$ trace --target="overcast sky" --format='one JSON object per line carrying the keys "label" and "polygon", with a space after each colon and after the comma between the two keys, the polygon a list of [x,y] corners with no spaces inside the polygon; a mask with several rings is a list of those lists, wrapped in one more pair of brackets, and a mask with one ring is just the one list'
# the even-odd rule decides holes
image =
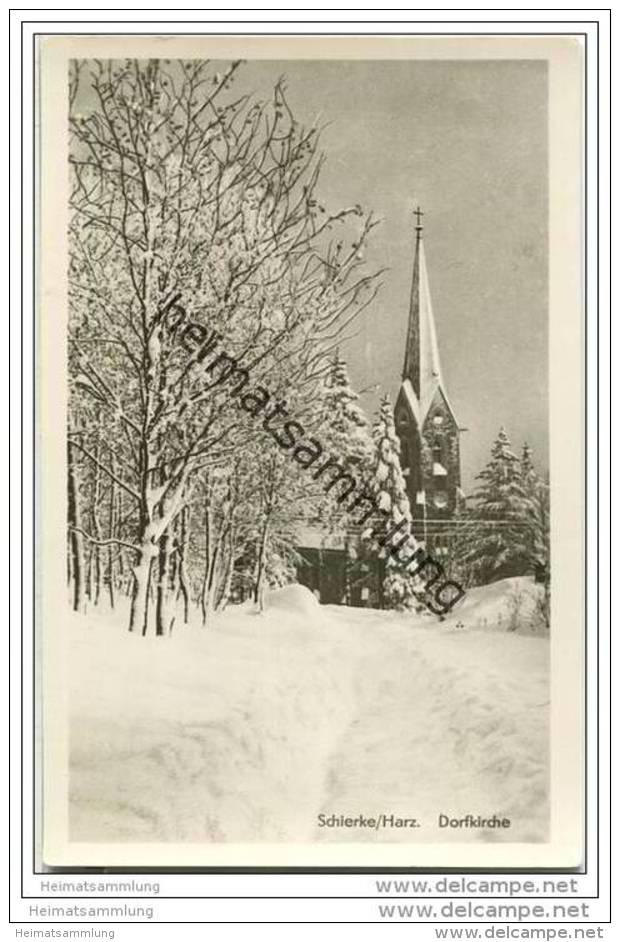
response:
{"label": "overcast sky", "polygon": [[[265,95],[278,76],[286,75],[289,102],[300,121],[311,122],[318,116],[329,125],[321,137],[327,160],[319,190],[332,208],[360,203],[384,219],[374,236],[368,259],[374,266],[390,266],[380,295],[359,323],[359,335],[342,349],[358,389],[375,382],[396,397],[403,361],[413,254],[413,207],[418,201],[424,211],[426,255],[444,377],[449,397],[461,424],[470,430],[462,435],[463,484],[468,490],[488,457],[490,446],[501,424],[505,425],[516,449],[528,438],[543,469],[548,466],[547,335],[547,75],[544,61],[323,61],[247,62],[239,75],[237,88],[253,88]],[[372,412],[381,393],[365,394],[364,406]]]}
{"label": "overcast sky", "polygon": [[462,435],[463,486],[470,491],[476,473],[483,467],[500,426],[504,424],[517,452],[527,438],[541,470],[548,467],[547,166],[547,72],[545,60],[465,61],[260,61],[244,63],[231,94],[250,91],[267,98],[279,76],[286,76],[288,102],[301,123],[327,123],[321,142],[327,158],[317,193],[332,211],[359,203],[383,220],[374,231],[367,258],[372,268],[388,268],[380,295],[357,322],[358,335],[340,348],[358,390],[379,383],[380,391],[366,393],[361,399],[370,417],[383,393],[397,394],[403,363],[413,259],[413,207],[419,202],[423,210],[426,256],[444,379],[458,421],[469,430]]}

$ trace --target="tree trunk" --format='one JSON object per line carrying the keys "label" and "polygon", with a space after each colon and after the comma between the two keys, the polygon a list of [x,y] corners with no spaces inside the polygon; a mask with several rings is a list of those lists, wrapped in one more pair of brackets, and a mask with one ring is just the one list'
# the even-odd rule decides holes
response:
{"label": "tree trunk", "polygon": [[216,576],[219,566],[221,547],[222,533],[215,530],[210,502],[210,497],[208,493],[205,511],[205,569],[201,595],[202,625],[206,626],[214,610],[214,601],[216,582]]}
{"label": "tree trunk", "polygon": [[[110,603],[112,610],[115,605],[114,576],[114,558],[112,545],[108,546],[107,563],[107,571],[108,587]],[[110,483],[109,523],[109,539],[115,538],[115,515],[116,497],[113,479]]]}
{"label": "tree trunk", "polygon": [[184,624],[188,624],[189,608],[189,595],[186,565],[187,522],[186,520],[187,512],[187,507],[184,507],[180,516],[180,529],[178,553],[179,557],[178,562],[178,588],[177,599],[180,593],[183,597],[183,616]]}
{"label": "tree trunk", "polygon": [[80,521],[78,494],[77,473],[70,440],[67,445],[68,495],[68,522],[71,529],[69,535],[69,550],[71,562],[72,590],[72,607],[74,611],[83,611],[84,599],[84,567],[81,536],[72,528],[79,527]]}
{"label": "tree trunk", "polygon": [[101,570],[100,547],[94,545],[93,549],[94,553],[94,603],[96,606],[99,602],[101,583]]}
{"label": "tree trunk", "polygon": [[235,530],[231,523],[228,544],[228,554],[226,564],[225,573],[216,607],[218,611],[223,611],[229,601],[234,571],[235,545]]}
{"label": "tree trunk", "polygon": [[141,549],[138,561],[133,570],[133,582],[129,630],[138,631],[145,635],[147,631],[148,621],[148,603],[150,591],[151,571],[153,560],[157,550],[149,540]]}
{"label": "tree trunk", "polygon": [[[101,488],[101,476],[98,463],[101,459],[101,439],[98,427],[96,439],[95,454],[96,462],[93,468],[93,493],[91,510],[92,516],[92,530],[97,540],[101,541],[102,535],[99,520],[99,508]],[[89,569],[89,595],[94,604],[98,605],[100,596],[101,584],[101,572],[102,572],[100,547],[94,543],[91,548],[91,557]]]}
{"label": "tree trunk", "polygon": [[155,628],[157,636],[164,636],[167,632],[169,628],[169,618],[167,609],[169,564],[168,545],[168,536],[165,532],[160,539],[159,543],[158,576],[156,598],[156,621]]}
{"label": "tree trunk", "polygon": [[254,595],[253,599],[258,608],[259,612],[263,612],[264,608],[264,585],[266,565],[266,555],[270,517],[270,512],[266,512],[265,519],[257,560],[255,576]]}
{"label": "tree trunk", "polygon": [[212,551],[211,548],[212,541],[211,537],[207,537],[207,552],[201,602],[203,621],[203,627],[207,624],[214,610],[214,593],[216,582],[216,573],[219,565],[220,545],[219,539]]}
{"label": "tree trunk", "polygon": [[88,561],[86,569],[86,582],[85,586],[86,590],[86,596],[90,604],[93,600],[93,561],[94,557],[93,552],[94,548],[92,544],[89,544],[88,551]]}
{"label": "tree trunk", "polygon": [[211,545],[211,525],[209,503],[208,505],[208,497],[205,509],[205,566],[201,596],[202,623],[204,627],[206,625],[208,613],[208,589],[210,576],[211,554],[210,543]]}

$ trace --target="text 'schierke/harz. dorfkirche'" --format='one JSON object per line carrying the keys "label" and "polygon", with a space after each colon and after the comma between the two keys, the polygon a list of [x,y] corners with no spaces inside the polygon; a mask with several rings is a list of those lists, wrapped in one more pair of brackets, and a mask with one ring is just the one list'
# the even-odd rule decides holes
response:
{"label": "text 'schierke/harz. dorfkirche'", "polygon": [[[422,211],[417,208],[413,269],[402,378],[394,409],[395,425],[401,447],[400,459],[411,509],[413,535],[438,557],[446,554],[450,537],[454,530],[454,517],[463,504],[460,474],[460,428],[448,397],[442,374],[423,243]],[[322,602],[362,604],[372,592],[376,574],[367,566],[359,566],[351,582],[351,566],[347,559],[351,541],[336,534],[327,535],[306,530],[300,550],[299,580],[315,591]]]}

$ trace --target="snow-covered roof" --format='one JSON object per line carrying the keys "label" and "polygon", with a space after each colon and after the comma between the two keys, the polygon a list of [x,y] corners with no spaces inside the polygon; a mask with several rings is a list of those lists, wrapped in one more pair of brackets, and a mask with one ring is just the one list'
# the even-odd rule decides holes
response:
{"label": "snow-covered roof", "polygon": [[344,545],[344,532],[339,532],[327,533],[319,527],[307,526],[299,528],[296,542],[296,546],[301,549],[343,549]]}
{"label": "snow-covered roof", "polygon": [[409,379],[405,379],[402,384],[401,388],[411,412],[417,423],[420,424],[420,410],[418,400],[411,383]]}
{"label": "snow-covered roof", "polygon": [[430,402],[427,410],[423,416],[424,418],[432,406],[434,400],[438,396],[442,397],[448,410],[458,428],[459,424],[446,392],[443,386],[436,388],[434,397]]}
{"label": "snow-covered roof", "polygon": [[422,417],[426,415],[437,388],[443,385],[440,361],[425,258],[424,244],[420,239],[419,246],[419,265],[418,296],[417,300],[419,324],[420,378],[420,396]]}
{"label": "snow-covered roof", "polygon": [[[438,391],[440,391],[456,424],[458,423],[445,391],[442,373],[423,242],[420,236],[416,244],[416,256],[412,289],[403,384],[408,403],[420,427],[432,405]],[[419,389],[420,393],[418,397],[410,379],[414,372],[414,359],[419,356]]]}

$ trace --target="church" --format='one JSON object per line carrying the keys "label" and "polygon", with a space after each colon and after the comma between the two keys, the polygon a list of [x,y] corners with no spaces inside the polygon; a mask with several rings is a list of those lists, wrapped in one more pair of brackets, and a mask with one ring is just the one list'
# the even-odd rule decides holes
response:
{"label": "church", "polygon": [[[418,208],[415,213],[413,268],[401,382],[394,409],[395,426],[401,447],[401,465],[406,482],[412,517],[412,531],[438,561],[447,555],[455,517],[464,504],[460,468],[460,427],[449,400],[442,374],[423,243],[422,211]],[[368,564],[356,565],[352,558],[356,555],[348,537],[336,533],[327,535],[308,527],[297,550],[300,558],[298,580],[314,591],[323,603],[362,605],[371,603],[376,594],[377,573]]]}
{"label": "church", "polygon": [[418,208],[415,212],[416,219],[413,270],[402,379],[394,411],[396,429],[401,445],[401,465],[406,481],[413,522],[413,533],[436,556],[444,555],[453,526],[453,519],[463,503],[460,468],[460,428],[449,400],[442,374],[423,243],[422,211]]}

